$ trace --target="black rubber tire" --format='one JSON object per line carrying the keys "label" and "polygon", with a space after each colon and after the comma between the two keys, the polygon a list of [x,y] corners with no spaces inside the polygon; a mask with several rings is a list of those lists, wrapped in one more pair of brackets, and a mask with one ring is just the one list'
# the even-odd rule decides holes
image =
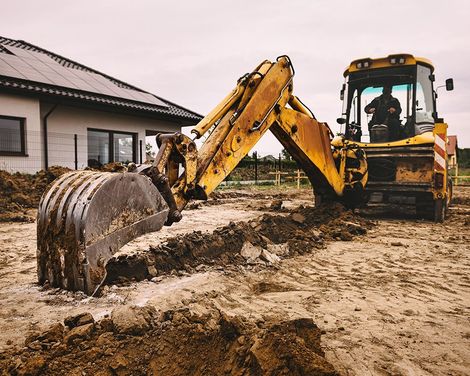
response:
{"label": "black rubber tire", "polygon": [[450,179],[449,177],[447,189],[447,193],[446,208],[445,207],[446,213],[446,218],[448,215],[449,208],[450,206],[452,201],[453,195],[453,185],[451,177]]}
{"label": "black rubber tire", "polygon": [[433,221],[437,223],[441,223],[445,220],[447,211],[447,199],[441,198],[443,199],[438,199],[434,200],[431,198],[427,200],[420,200],[417,202],[416,211],[418,218],[421,218]]}
{"label": "black rubber tire", "polygon": [[447,200],[445,199],[438,199],[434,201],[434,222],[438,223],[442,223],[445,219],[447,210]]}

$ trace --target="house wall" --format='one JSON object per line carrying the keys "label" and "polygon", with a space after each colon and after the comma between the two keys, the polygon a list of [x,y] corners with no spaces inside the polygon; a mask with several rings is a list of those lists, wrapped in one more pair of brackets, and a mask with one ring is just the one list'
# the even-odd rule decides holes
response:
{"label": "house wall", "polygon": [[26,143],[26,152],[27,156],[0,156],[0,169],[12,172],[16,172],[33,173],[41,169],[43,164],[42,157],[42,134],[40,118],[40,104],[38,99],[24,97],[10,94],[0,93],[0,115],[9,116],[22,117],[26,119],[25,123]]}
{"label": "house wall", "polygon": [[[48,166],[59,165],[75,169],[75,156],[74,135],[77,134],[78,169],[87,167],[88,156],[87,133],[88,128],[137,133],[137,162],[140,162],[140,141],[142,141],[142,155],[144,162],[146,157],[145,148],[146,131],[163,132],[172,132],[181,131],[181,125],[177,122],[134,116],[130,116],[116,113],[59,105],[52,112],[48,118]],[[45,167],[42,118],[52,109],[53,104],[42,103],[37,99],[8,94],[0,93],[0,115],[21,117],[25,118],[26,144],[26,156],[0,156],[0,169],[12,172],[34,173]]]}
{"label": "house wall", "polygon": [[[120,114],[59,105],[51,114],[48,119],[49,151],[49,166],[59,165],[71,168],[75,168],[74,145],[74,135],[77,134],[78,168],[81,169],[87,166],[88,157],[87,132],[88,128],[137,133],[137,162],[140,162],[140,141],[142,141],[142,157],[144,162],[146,157],[145,148],[145,143],[146,130],[162,132],[173,132],[180,131],[181,127],[179,123],[148,118],[124,115]],[[51,105],[44,105],[41,111],[45,114],[51,107]]]}

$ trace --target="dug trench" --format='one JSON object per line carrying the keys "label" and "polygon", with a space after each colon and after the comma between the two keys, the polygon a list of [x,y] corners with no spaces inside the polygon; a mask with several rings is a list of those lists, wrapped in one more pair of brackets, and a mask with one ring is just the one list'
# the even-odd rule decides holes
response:
{"label": "dug trench", "polygon": [[140,281],[146,279],[156,279],[163,275],[182,271],[189,274],[202,270],[207,266],[228,267],[239,265],[247,265],[251,268],[273,266],[283,258],[287,258],[308,253],[325,246],[325,242],[332,240],[351,241],[355,235],[364,235],[373,223],[345,209],[341,204],[336,203],[315,208],[302,206],[289,210],[285,210],[285,215],[265,214],[260,218],[256,218],[249,221],[231,222],[226,226],[215,229],[211,234],[198,231],[171,238],[157,246],[130,254],[119,254],[108,262],[105,284],[124,284],[131,281]]}

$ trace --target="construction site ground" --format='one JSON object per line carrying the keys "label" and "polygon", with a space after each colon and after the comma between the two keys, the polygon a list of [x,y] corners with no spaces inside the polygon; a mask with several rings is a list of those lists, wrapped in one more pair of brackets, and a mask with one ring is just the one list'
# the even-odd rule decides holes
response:
{"label": "construction site ground", "polygon": [[[212,311],[258,324],[310,318],[321,330],[321,346],[327,360],[340,375],[470,375],[470,187],[455,187],[455,203],[450,210],[448,221],[442,224],[391,214],[384,216],[369,215],[368,219],[374,223],[365,233],[343,241],[340,235],[322,245],[272,263],[248,264],[202,264],[189,273],[184,270],[176,270],[149,280],[105,285],[102,297],[88,297],[81,293],[41,287],[36,284],[36,223],[0,222],[0,351],[9,351],[16,346],[21,349],[30,333],[40,332],[72,315],[88,312],[97,320],[105,318],[117,307],[134,306],[154,307],[159,313],[187,309],[198,315]],[[310,189],[276,188],[251,188],[242,190],[224,190],[206,203],[195,204],[186,211],[181,222],[160,232],[144,235],[126,246],[123,252],[130,253],[156,246],[166,239],[199,230],[205,233],[230,223],[258,218],[265,213],[283,215],[299,205],[312,205],[313,197]],[[156,374],[176,374],[184,372],[165,365],[153,364]],[[274,200],[282,200],[284,210],[270,208]],[[236,374],[233,368],[225,368],[225,374]],[[117,365],[112,374],[121,374]]]}

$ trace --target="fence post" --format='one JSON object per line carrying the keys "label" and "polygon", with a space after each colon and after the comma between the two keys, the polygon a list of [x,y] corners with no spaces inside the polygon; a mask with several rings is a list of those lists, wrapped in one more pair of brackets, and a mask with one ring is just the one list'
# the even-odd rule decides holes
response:
{"label": "fence post", "polygon": [[74,134],[74,156],[75,166],[75,170],[78,170],[78,138],[77,134]]}
{"label": "fence post", "polygon": [[256,151],[253,153],[255,165],[255,185],[257,185],[258,181],[258,156]]}

